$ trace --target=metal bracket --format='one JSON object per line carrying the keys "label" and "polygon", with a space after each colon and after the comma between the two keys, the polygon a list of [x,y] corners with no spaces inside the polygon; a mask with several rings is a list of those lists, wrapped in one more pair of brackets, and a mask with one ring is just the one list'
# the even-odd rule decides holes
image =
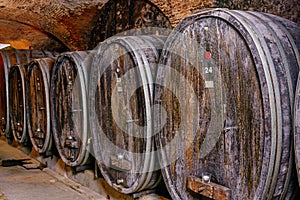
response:
{"label": "metal bracket", "polygon": [[213,182],[205,183],[202,180],[202,178],[194,177],[188,177],[187,182],[187,188],[191,190],[192,191],[209,198],[211,199],[222,200],[229,200],[231,196],[231,190],[228,188]]}
{"label": "metal bracket", "polygon": [[72,136],[67,136],[65,140],[64,148],[65,147],[72,149],[78,149],[79,147],[79,145],[77,141],[75,140],[74,139]]}
{"label": "metal bracket", "polygon": [[0,120],[0,125],[6,125],[6,121],[4,117],[3,116]]}
{"label": "metal bracket", "polygon": [[23,128],[21,124],[22,123],[17,122],[16,124],[17,128],[17,132],[23,132]]}
{"label": "metal bracket", "polygon": [[44,135],[43,131],[39,128],[37,129],[36,129],[34,137],[38,139],[44,139]]}

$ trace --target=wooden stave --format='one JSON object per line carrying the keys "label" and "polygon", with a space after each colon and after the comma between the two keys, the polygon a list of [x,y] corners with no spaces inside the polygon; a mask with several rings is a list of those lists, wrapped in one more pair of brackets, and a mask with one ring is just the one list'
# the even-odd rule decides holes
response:
{"label": "wooden stave", "polygon": [[300,101],[300,75],[299,73],[298,78],[297,86],[295,96],[294,116],[294,142],[295,154],[296,170],[298,181],[299,187],[300,185],[300,151],[299,147],[300,137],[300,105],[299,107]]}
{"label": "wooden stave", "polygon": [[[26,91],[30,94],[26,96],[26,105],[27,121],[28,131],[29,137],[34,148],[37,152],[41,154],[46,153],[52,149],[52,142],[53,144],[52,137],[51,127],[50,110],[50,100],[49,96],[50,86],[50,77],[51,73],[55,60],[54,58],[44,58],[40,59],[36,59],[30,63],[28,69],[27,73],[26,86]],[[45,110],[44,108],[46,118],[44,124],[46,123],[45,127],[42,128],[44,131],[43,145],[41,146],[36,143],[38,143],[34,138],[32,122],[32,111],[33,105],[31,105],[31,99],[33,98],[30,93],[31,89],[30,79],[33,74],[33,70],[38,70],[41,76],[42,87],[43,97],[45,105]]]}
{"label": "wooden stave", "polygon": [[[300,29],[293,28],[292,26],[288,29],[287,25],[291,22],[273,15],[267,14],[263,14],[255,12],[250,12],[248,13],[258,19],[263,19],[261,23],[263,23],[269,30],[274,38],[279,50],[280,50],[281,60],[283,64],[283,68],[286,74],[285,78],[287,79],[287,87],[289,91],[289,106],[290,112],[289,116],[293,116],[294,96],[295,96],[294,92],[296,87],[296,74],[298,74],[300,64],[299,59],[299,54],[298,49],[300,49],[300,43],[296,44],[300,37]],[[294,170],[293,159],[294,161],[293,149],[292,145],[293,137],[292,139],[293,124],[293,120],[291,117],[287,122],[283,122],[283,124],[288,124],[289,131],[283,130],[282,134],[287,136],[282,136],[282,150],[277,152],[273,174],[272,178],[272,182],[268,197],[270,199],[278,198],[283,199],[290,199],[295,189],[295,180],[292,174]],[[285,37],[279,38],[279,34],[280,30]],[[274,29],[268,24],[277,25],[278,27]],[[281,100],[281,104],[285,104],[285,100]],[[272,50],[272,47],[268,44],[270,49]],[[283,188],[282,188],[278,185],[283,185]],[[285,40],[287,42],[281,42]],[[283,46],[288,44],[289,46]],[[282,93],[281,96],[285,96]],[[247,18],[246,14],[244,17]],[[283,111],[286,110],[282,108]],[[284,117],[281,119],[284,120]],[[293,58],[295,59],[288,59]]]}
{"label": "wooden stave", "polygon": [[[98,72],[105,74],[103,67],[99,67],[99,72],[97,68],[101,63],[101,59],[105,58],[104,54],[105,50],[109,49],[109,46],[116,44],[121,48],[126,48],[124,49],[130,52],[133,52],[137,49],[139,49],[146,44],[147,48],[152,47],[159,45],[162,45],[164,39],[166,38],[160,37],[156,39],[152,36],[141,36],[142,40],[137,37],[126,36],[120,37],[115,37],[108,39],[102,43],[97,47],[97,52],[94,58],[91,74],[89,91],[90,91],[90,97],[89,102],[90,108],[91,130],[93,138],[93,147],[96,161],[98,165],[103,176],[108,184],[120,192],[125,194],[129,194],[137,192],[146,189],[150,189],[156,187],[160,180],[160,175],[158,179],[156,172],[151,172],[146,175],[140,175],[134,178],[133,179],[135,183],[129,186],[123,186],[116,183],[117,179],[109,168],[103,161],[103,150],[101,146],[98,141],[104,141],[103,138],[101,140],[99,134],[98,135],[99,129],[98,124],[93,123],[98,120],[92,120],[97,118],[97,114],[93,108],[95,105],[95,96],[91,92],[95,92],[98,84],[94,84],[100,81]],[[145,77],[152,79],[151,76],[155,75],[155,67],[150,70],[148,70]],[[155,155],[152,152],[152,157],[149,165],[156,165],[153,160]],[[146,89],[144,92],[153,97],[152,91]],[[126,175],[122,174],[124,175],[119,175],[126,180]],[[151,40],[155,39],[155,43],[151,44]],[[134,53],[130,56],[137,56],[139,55]],[[97,107],[101,107],[98,104]],[[132,177],[129,174],[128,177]],[[154,144],[152,141],[152,145]],[[134,44],[137,43],[138,45]]]}
{"label": "wooden stave", "polygon": [[[178,26],[175,30],[177,29],[178,32],[182,31],[186,27],[188,27],[192,20],[196,20],[194,21],[201,19],[201,13],[205,18],[205,12],[207,15],[207,17],[210,17],[210,14],[207,14],[208,13],[214,10],[207,9],[209,10],[204,11],[200,11],[200,12],[193,15],[192,16],[185,19],[184,19],[182,23],[178,25]],[[164,177],[165,182],[166,180],[167,186],[169,183],[170,187],[167,189],[170,191],[171,195],[174,199],[180,199],[177,192],[172,183],[167,181],[168,178],[171,179],[170,174],[169,174],[163,170],[162,170]],[[171,45],[173,40],[168,38],[169,42],[168,40],[167,42],[171,43],[169,46],[167,45],[164,46],[166,47],[170,47]],[[217,10],[230,13],[231,11],[230,11],[223,9],[215,9]],[[158,137],[156,141],[158,146],[160,145],[160,142]],[[220,17],[221,14],[216,14],[213,16],[217,17]],[[226,20],[233,20],[229,18],[231,17],[227,17]],[[173,38],[175,34],[176,36],[176,33],[173,33]],[[294,88],[295,86],[294,84],[293,86],[289,86]],[[289,101],[291,101],[290,105],[291,105],[293,101],[291,100]],[[291,160],[291,155],[290,157],[290,162]],[[246,19],[241,19],[244,20],[248,20]],[[163,54],[166,55],[167,53]],[[235,13],[234,12],[234,11],[231,12]],[[236,26],[236,24],[233,25]],[[238,12],[237,10],[236,12]],[[248,21],[247,23],[249,23]],[[161,60],[163,60],[162,58]],[[292,96],[291,94],[290,96]]]}
{"label": "wooden stave", "polygon": [[9,88],[8,83],[9,71],[11,67],[15,65],[26,64],[29,62],[28,55],[27,57],[26,51],[14,50],[2,50],[1,53],[4,65],[4,74],[6,82],[5,86],[6,94],[6,116],[4,116],[6,123],[5,128],[3,128],[0,130],[3,135],[9,136],[10,126],[9,107]]}
{"label": "wooden stave", "polygon": [[[90,139],[90,134],[88,130],[87,124],[88,120],[86,112],[87,112],[87,102],[86,104],[88,81],[88,73],[90,65],[92,55],[92,51],[77,51],[73,52],[67,52],[58,56],[54,65],[52,72],[50,87],[50,93],[51,127],[53,136],[56,148],[63,162],[72,167],[82,166],[89,162],[89,157],[91,148]],[[82,139],[81,146],[77,157],[74,161],[70,160],[68,156],[63,153],[63,146],[59,137],[57,125],[57,112],[55,107],[56,105],[56,96],[55,92],[57,85],[57,73],[60,69],[61,65],[65,60],[69,60],[75,64],[73,67],[78,70],[79,77],[80,77],[82,97],[83,104],[81,105],[86,108],[83,109],[84,115],[84,126],[86,126],[85,131],[81,132]]]}

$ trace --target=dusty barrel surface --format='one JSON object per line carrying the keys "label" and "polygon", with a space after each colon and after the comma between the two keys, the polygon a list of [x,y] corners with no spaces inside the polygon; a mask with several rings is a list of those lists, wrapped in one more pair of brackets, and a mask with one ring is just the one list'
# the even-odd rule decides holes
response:
{"label": "dusty barrel surface", "polygon": [[1,77],[1,89],[0,96],[1,94],[0,100],[1,98],[0,107],[0,130],[1,134],[8,134],[10,129],[9,108],[9,99],[8,90],[9,92],[8,83],[9,71],[11,66],[19,64],[25,64],[29,62],[30,62],[29,56],[30,55],[25,52],[27,51],[17,50],[4,50],[0,52],[1,61],[0,59],[1,65],[1,73],[0,71]]}
{"label": "dusty barrel surface", "polygon": [[14,138],[17,142],[22,143],[27,142],[27,136],[26,115],[26,111],[25,104],[26,106],[25,95],[26,95],[25,90],[26,73],[26,69],[24,65],[15,65],[10,68],[9,77],[9,102],[10,120],[11,130]]}
{"label": "dusty barrel surface", "polygon": [[0,131],[1,135],[6,133],[6,131],[7,133],[9,128],[9,124],[8,99],[8,72],[9,70],[5,61],[5,57],[4,57],[3,53],[1,53],[0,58]]}
{"label": "dusty barrel surface", "polygon": [[93,145],[96,161],[105,179],[112,187],[121,192],[127,194],[154,188],[160,180],[160,174],[157,170],[158,163],[154,150],[154,139],[152,133],[152,114],[151,107],[153,104],[153,79],[155,76],[158,58],[165,38],[156,36],[129,36],[125,37],[113,37],[100,44],[95,55],[91,72],[89,95],[90,125],[93,138]]}
{"label": "dusty barrel surface", "polygon": [[299,75],[296,89],[295,98],[294,117],[294,145],[295,151],[296,169],[298,170],[296,170],[298,178],[298,182],[300,186],[300,148],[300,75]]}
{"label": "dusty barrel surface", "polygon": [[2,50],[0,53],[0,63],[1,69],[0,73],[2,78],[1,78],[0,105],[0,133],[3,134],[9,134],[10,129],[9,116],[10,111],[9,110],[9,100],[8,89],[9,91],[8,84],[8,79],[10,67],[16,65],[20,65],[27,64],[35,58],[50,57],[52,57],[56,55],[56,53],[46,51],[36,50],[18,50],[12,49],[14,50]]}
{"label": "dusty barrel surface", "polygon": [[286,192],[294,187],[291,183],[292,161],[292,142],[294,94],[299,67],[297,60],[299,48],[300,34],[299,25],[276,16],[255,12],[233,11],[222,9],[209,9],[194,14],[184,19],[169,36],[165,44],[157,75],[155,94],[155,102],[159,102],[160,109],[154,115],[156,129],[161,129],[156,139],[164,180],[173,199],[197,199],[203,196],[218,199],[270,199],[289,198],[292,193]]}
{"label": "dusty barrel surface", "polygon": [[53,70],[51,80],[50,98],[51,110],[52,131],[55,141],[56,146],[60,156],[65,163],[70,166],[75,166],[84,165],[88,160],[90,149],[90,141],[89,139],[90,135],[88,131],[87,98],[88,76],[88,72],[90,64],[88,64],[90,59],[88,51],[79,51],[77,52],[70,52],[59,56],[56,61]]}
{"label": "dusty barrel surface", "polygon": [[32,144],[36,151],[40,153],[45,153],[51,150],[52,146],[52,134],[51,130],[50,107],[50,100],[49,96],[50,86],[50,79],[52,70],[55,60],[54,58],[45,58],[41,59],[36,59],[30,63],[27,70],[26,87],[26,107],[27,119],[28,133]]}

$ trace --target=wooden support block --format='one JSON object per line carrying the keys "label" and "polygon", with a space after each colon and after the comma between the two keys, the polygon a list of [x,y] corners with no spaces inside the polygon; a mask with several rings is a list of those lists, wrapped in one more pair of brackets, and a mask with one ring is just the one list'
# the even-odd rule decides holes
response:
{"label": "wooden support block", "polygon": [[195,177],[188,177],[187,182],[187,187],[192,191],[209,198],[219,200],[229,200],[231,195],[231,190],[228,188],[223,186],[216,183],[211,182],[207,183],[204,183],[201,178]]}

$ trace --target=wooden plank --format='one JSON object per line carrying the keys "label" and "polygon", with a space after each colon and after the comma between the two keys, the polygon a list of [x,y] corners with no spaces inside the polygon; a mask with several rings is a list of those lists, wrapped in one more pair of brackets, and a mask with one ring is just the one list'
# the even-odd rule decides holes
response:
{"label": "wooden plank", "polygon": [[203,182],[202,178],[194,177],[188,177],[187,180],[187,188],[203,196],[207,197],[211,199],[220,200],[230,200],[231,198],[231,190],[228,188],[213,182],[205,183]]}

